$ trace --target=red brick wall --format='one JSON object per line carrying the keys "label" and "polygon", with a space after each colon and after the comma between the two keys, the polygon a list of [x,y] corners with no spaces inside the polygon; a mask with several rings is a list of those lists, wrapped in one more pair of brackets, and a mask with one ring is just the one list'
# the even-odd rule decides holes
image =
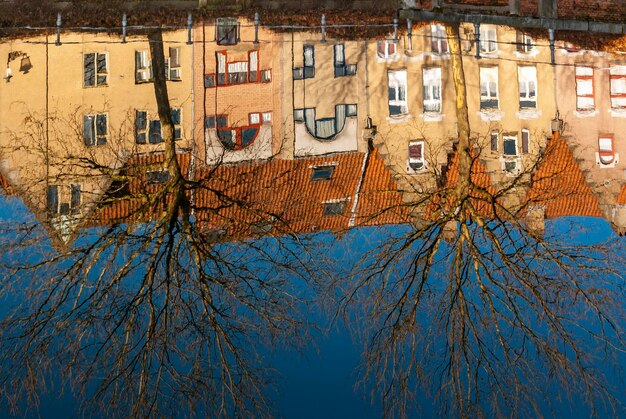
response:
{"label": "red brick wall", "polygon": [[524,16],[537,16],[538,14],[538,8],[539,0],[521,0],[520,3],[520,14]]}
{"label": "red brick wall", "polygon": [[618,21],[623,20],[626,15],[626,5],[624,0],[558,0],[558,16],[562,17],[583,19],[604,20]]}

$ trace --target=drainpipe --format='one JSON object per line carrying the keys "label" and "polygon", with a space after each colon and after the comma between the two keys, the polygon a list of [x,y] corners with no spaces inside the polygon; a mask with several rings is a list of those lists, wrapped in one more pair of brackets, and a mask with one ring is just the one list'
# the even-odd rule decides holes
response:
{"label": "drainpipe", "polygon": [[372,120],[369,116],[366,121],[366,126],[363,132],[363,138],[367,139],[368,147],[363,160],[359,181],[354,195],[353,204],[351,210],[351,216],[349,220],[348,227],[354,227],[356,219],[359,199],[363,183],[366,175],[371,152],[374,150],[373,139],[376,134],[376,127],[372,124]]}

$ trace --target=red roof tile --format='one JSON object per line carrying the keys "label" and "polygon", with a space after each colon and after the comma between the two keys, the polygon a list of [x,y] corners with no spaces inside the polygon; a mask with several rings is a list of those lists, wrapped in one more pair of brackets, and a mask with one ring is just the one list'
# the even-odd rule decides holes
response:
{"label": "red roof tile", "polygon": [[559,135],[555,135],[548,142],[544,156],[532,178],[532,186],[527,195],[527,205],[545,205],[545,218],[555,218],[563,216],[591,216],[598,217],[602,216],[597,199],[575,160],[573,154],[567,145],[566,140]]}

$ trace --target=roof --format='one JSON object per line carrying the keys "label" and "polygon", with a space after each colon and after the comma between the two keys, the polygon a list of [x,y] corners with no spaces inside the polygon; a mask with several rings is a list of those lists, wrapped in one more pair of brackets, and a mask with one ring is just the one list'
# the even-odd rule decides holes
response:
{"label": "roof", "polygon": [[[219,231],[231,238],[242,238],[263,234],[298,234],[321,230],[342,230],[351,226],[350,220],[354,219],[356,225],[368,225],[406,222],[406,215],[398,189],[378,152],[374,150],[366,160],[367,153],[352,152],[290,160],[277,159],[198,168],[194,174],[197,184],[187,192],[190,199],[198,227],[205,231]],[[102,203],[96,218],[96,224],[139,222],[153,220],[162,214],[173,196],[166,192],[159,201],[148,204],[149,200],[161,191],[165,184],[148,183],[147,178],[149,171],[163,170],[163,153],[133,158],[120,175],[129,179],[125,186],[120,182]],[[329,179],[312,179],[316,168],[333,168]],[[192,156],[187,153],[178,156],[183,172],[188,173]]]}
{"label": "roof", "polygon": [[527,195],[527,205],[545,205],[545,218],[555,218],[565,216],[586,216],[601,217],[602,215],[597,197],[587,182],[564,138],[556,133],[548,142],[544,155],[536,171],[533,175],[531,188]]}
{"label": "roof", "polygon": [[403,204],[402,195],[389,169],[385,165],[385,163],[379,153],[377,148],[371,153],[366,165],[360,192],[358,198],[358,203],[355,220],[355,225],[372,225],[405,223],[409,221],[409,210],[407,206]]}

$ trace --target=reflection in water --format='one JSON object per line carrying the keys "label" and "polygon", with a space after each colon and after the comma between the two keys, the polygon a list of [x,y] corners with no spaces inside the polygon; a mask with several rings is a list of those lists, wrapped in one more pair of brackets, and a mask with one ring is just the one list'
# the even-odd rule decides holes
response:
{"label": "reflection in water", "polygon": [[[6,82],[0,86],[0,106],[7,111],[0,122],[0,178],[5,194],[18,196],[32,214],[3,222],[2,261],[2,379],[10,408],[34,402],[47,383],[71,387],[87,407],[134,415],[165,414],[180,409],[223,416],[273,413],[265,395],[273,375],[261,355],[276,344],[308,349],[309,304],[319,300],[331,319],[341,315],[369,339],[360,372],[366,388],[380,396],[385,415],[414,415],[414,393],[427,389],[445,413],[463,416],[547,412],[552,398],[562,393],[606,410],[618,409],[612,382],[594,369],[623,350],[620,269],[623,263],[619,238],[602,245],[572,245],[567,240],[582,224],[551,230],[552,220],[568,216],[603,217],[621,237],[626,227],[626,185],[620,160],[622,64],[613,55],[558,46],[553,64],[548,41],[511,28],[482,25],[478,44],[472,26],[416,25],[410,35],[364,40],[320,40],[319,34],[304,32],[277,33],[236,18],[196,24],[191,45],[186,30],[128,36],[124,44],[116,34],[64,33],[60,47],[47,34],[5,41],[0,48],[9,58]],[[347,228],[363,232],[393,223],[404,227],[336,254]]]}

